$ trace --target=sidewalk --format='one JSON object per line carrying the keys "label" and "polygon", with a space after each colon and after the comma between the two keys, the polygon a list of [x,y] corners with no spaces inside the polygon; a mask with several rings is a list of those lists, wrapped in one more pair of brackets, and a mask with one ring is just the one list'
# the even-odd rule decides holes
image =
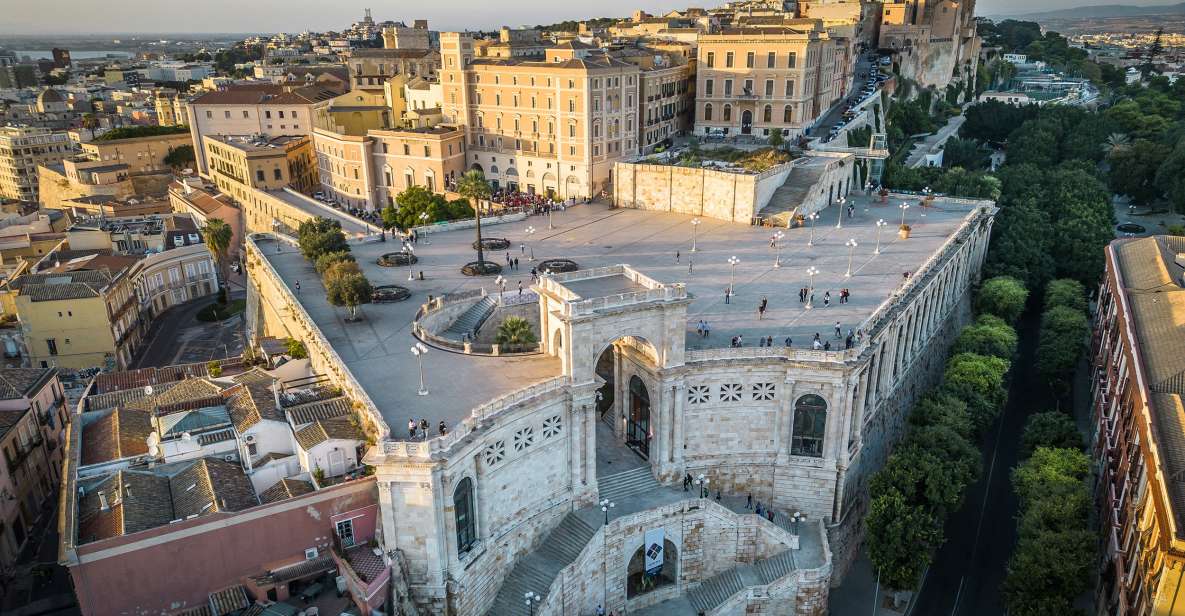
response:
{"label": "sidewalk", "polygon": [[965,121],[965,116],[961,114],[950,118],[947,124],[934,133],[915,143],[904,165],[909,168],[921,167],[925,164],[926,156],[940,150],[947,140],[954,136]]}
{"label": "sidewalk", "polygon": [[[862,548],[860,554],[849,570],[842,584],[836,588],[832,588],[829,594],[828,613],[832,616],[901,616],[901,613],[885,607],[890,592],[883,586],[878,586],[877,576],[867,555]],[[874,597],[878,607],[873,613]]]}

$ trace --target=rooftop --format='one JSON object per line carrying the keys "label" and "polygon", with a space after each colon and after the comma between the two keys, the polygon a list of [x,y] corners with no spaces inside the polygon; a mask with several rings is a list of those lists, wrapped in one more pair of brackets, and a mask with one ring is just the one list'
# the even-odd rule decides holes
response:
{"label": "rooftop", "polygon": [[282,154],[284,149],[295,143],[299,143],[308,139],[304,136],[294,135],[287,135],[264,138],[246,135],[206,135],[207,138],[248,153],[271,152]]}
{"label": "rooftop", "polygon": [[[795,348],[807,348],[815,332],[842,349],[843,341],[832,338],[836,321],[843,330],[860,328],[906,280],[902,274],[919,270],[976,211],[976,205],[939,198],[923,213],[914,198],[906,217],[913,235],[902,241],[896,233],[901,196],[882,204],[854,194],[855,216],[836,229],[837,207],[825,208],[814,232],[814,246],[808,246],[811,228],[782,229],[781,267],[775,267],[775,250],[769,246],[773,230],[703,218],[696,233],[696,252],[691,253],[692,216],[607,207],[599,204],[580,205],[554,215],[554,229],[548,230],[546,218],[483,227],[485,237],[509,238],[522,270],[505,272],[508,294],[531,284],[529,257],[573,259],[584,269],[626,264],[659,283],[684,283],[692,301],[687,311],[686,342],[687,349],[729,348],[731,336],[743,336],[745,346],[756,346],[759,337],[772,336],[780,347],[789,336]],[[409,301],[362,306],[360,323],[345,323],[344,310],[329,306],[318,276],[294,246],[269,238],[257,239],[262,253],[285,282],[302,281],[299,301],[383,415],[397,439],[409,418],[427,418],[433,427],[442,420],[451,427],[487,401],[561,373],[560,360],[544,355],[489,357],[432,350],[422,359],[429,396],[418,396],[419,374],[415,357],[410,354],[412,322],[426,298],[484,288],[494,293],[493,279],[462,276],[459,266],[474,258],[472,229],[425,234],[415,249],[420,261],[411,269],[424,272],[425,281],[408,281],[408,267],[378,267],[376,258],[399,247],[391,242],[354,244],[353,252],[372,284],[399,284],[413,290]],[[623,292],[633,283],[619,275],[565,283],[573,293],[595,297]],[[818,267],[814,309],[797,302],[797,290],[809,285],[807,268]],[[741,260],[735,269],[735,295],[726,302],[724,292],[730,283],[729,256]],[[880,255],[873,254],[877,243],[877,218],[891,222],[882,232]],[[695,331],[701,318],[711,326],[712,336],[702,337]],[[757,307],[763,296],[770,301],[763,319],[758,317]],[[857,241],[848,278],[849,238]],[[839,290],[850,288],[850,302],[839,303]],[[504,263],[506,254],[495,252],[486,257]],[[538,230],[532,238],[523,232],[530,225]],[[480,388],[455,385],[481,382]]]}
{"label": "rooftop", "polygon": [[363,236],[377,233],[379,229],[341,211],[292,190],[286,189],[277,191],[268,191],[269,195],[311,216],[331,218],[340,222],[345,236]]}

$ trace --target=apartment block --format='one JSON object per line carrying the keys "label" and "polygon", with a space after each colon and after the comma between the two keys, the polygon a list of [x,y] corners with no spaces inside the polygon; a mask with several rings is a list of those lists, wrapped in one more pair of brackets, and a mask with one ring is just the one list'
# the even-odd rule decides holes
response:
{"label": "apartment block", "polygon": [[0,198],[6,198],[29,202],[38,202],[38,166],[56,163],[74,154],[68,135],[64,132],[53,132],[48,129],[16,126],[0,126]]}
{"label": "apartment block", "polygon": [[204,136],[203,147],[205,157],[209,164],[209,174],[220,190],[240,200],[246,199],[245,187],[267,190],[278,190],[288,187],[307,194],[312,192],[317,184],[316,161],[313,155],[312,140],[309,136],[281,136],[268,138],[246,135],[222,136]]}
{"label": "apartment block", "polygon": [[567,198],[591,196],[609,188],[612,163],[638,151],[640,68],[576,41],[549,46],[543,55],[526,55],[507,58],[477,57],[472,37],[461,33],[441,34],[443,123],[459,126],[465,133],[467,167],[481,170],[495,187]]}
{"label": "apartment block", "polygon": [[7,570],[14,565],[19,553],[28,544],[30,528],[41,516],[49,515],[58,490],[64,447],[63,437],[69,416],[61,383],[54,368],[1,368],[0,373],[0,446],[6,463],[0,469],[0,566]]}
{"label": "apartment block", "polygon": [[723,29],[719,33],[700,35],[698,45],[695,130],[696,134],[723,136],[752,135],[761,138],[776,130],[788,138],[802,134],[843,95],[834,86],[847,80],[841,44],[837,55],[837,45],[821,22],[816,20],[795,20],[782,25]]}
{"label": "apartment block", "polygon": [[111,164],[127,164],[129,173],[148,173],[170,171],[170,167],[164,160],[174,148],[192,145],[192,136],[187,131],[170,134],[107,140],[100,139],[80,144],[83,153],[91,160]]}

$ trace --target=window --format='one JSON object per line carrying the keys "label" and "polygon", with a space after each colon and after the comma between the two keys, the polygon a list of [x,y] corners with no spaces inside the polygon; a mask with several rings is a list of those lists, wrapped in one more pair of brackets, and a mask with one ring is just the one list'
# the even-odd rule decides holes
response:
{"label": "window", "polygon": [[820,396],[813,394],[807,394],[798,399],[794,407],[793,433],[791,447],[791,455],[818,457],[823,457],[823,446],[826,423],[827,406],[825,401]]}
{"label": "window", "polygon": [[56,340],[57,339],[51,338],[50,339],[46,339],[46,343],[49,355],[57,356],[58,350]]}
{"label": "window", "polygon": [[228,110],[224,110],[224,119],[230,119],[231,115],[231,112]]}
{"label": "window", "polygon": [[265,118],[267,119],[271,119],[272,115],[272,112],[269,110],[265,110]]}
{"label": "window", "polygon": [[407,143],[403,144],[403,154],[406,156],[410,156],[410,147]]}
{"label": "window", "polygon": [[713,109],[712,104],[709,103],[704,105],[704,121],[712,121],[712,115]]}
{"label": "window", "polygon": [[700,404],[707,403],[710,399],[710,387],[706,385],[694,385],[689,387],[688,392],[688,402],[691,404]]}
{"label": "window", "polygon": [[715,66],[715,52],[707,52],[706,57],[706,61],[707,67],[711,68]]}
{"label": "window", "polygon": [[752,398],[756,401],[769,401],[774,399],[775,395],[775,385],[772,383],[755,383],[752,388]]}
{"label": "window", "polygon": [[424,145],[423,148],[423,155],[426,157],[430,157],[431,153],[430,148],[428,145]]}
{"label": "window", "polygon": [[457,536],[457,545],[458,557],[461,557],[472,549],[476,543],[476,539],[474,495],[472,480],[466,476],[458,483],[453,495],[454,518]]}
{"label": "window", "polygon": [[279,110],[278,113],[278,115],[280,119],[284,119],[285,117],[285,111],[281,110]]}
{"label": "window", "polygon": [[788,52],[788,68],[796,68],[796,52]]}
{"label": "window", "polygon": [[707,79],[705,82],[705,87],[704,92],[705,96],[709,96],[709,97],[713,95],[714,85],[714,81],[711,79]]}
{"label": "window", "polygon": [[749,79],[744,80],[743,94],[750,95],[754,93],[753,88],[753,80]]}
{"label": "window", "polygon": [[247,110],[243,110],[242,113],[242,115],[244,119],[248,119],[249,117],[249,111]]}
{"label": "window", "polygon": [[727,122],[731,121],[732,109],[731,105],[726,104],[723,109],[723,121]]}
{"label": "window", "polygon": [[749,51],[746,56],[746,68],[754,68],[755,62],[755,52]]}
{"label": "window", "polygon": [[491,467],[504,460],[505,454],[505,442],[501,439],[486,447],[483,453],[483,459],[486,465]]}
{"label": "window", "polygon": [[776,62],[776,52],[770,51],[767,55],[767,68],[775,68]]}
{"label": "window", "polygon": [[730,51],[726,53],[726,63],[724,67],[729,68],[733,67],[734,53]]}
{"label": "window", "polygon": [[206,110],[205,113],[207,119],[212,119],[212,111],[210,110]]}
{"label": "window", "polygon": [[763,122],[768,123],[772,122],[772,106],[766,105],[763,111]]}
{"label": "window", "polygon": [[783,117],[783,123],[792,123],[793,119],[792,106],[787,104],[784,108]]}
{"label": "window", "polygon": [[770,98],[768,97],[773,97],[774,93],[774,82],[771,78],[771,80],[766,80],[765,85],[765,97]]}
{"label": "window", "polygon": [[795,85],[793,80],[786,80],[785,85],[785,95],[787,98],[794,97]]}
{"label": "window", "polygon": [[733,402],[740,401],[742,393],[742,386],[738,383],[732,383],[728,384],[722,384],[720,388],[720,397],[722,402]]}
{"label": "window", "polygon": [[[277,180],[281,180],[282,178],[282,172],[280,168],[275,168],[273,171],[274,179]],[[356,175],[356,171],[355,169],[355,173]]]}
{"label": "window", "polygon": [[724,97],[731,97],[733,89],[733,81],[730,79],[726,79],[724,82]]}
{"label": "window", "polygon": [[257,181],[261,182],[265,181],[265,175],[263,170],[261,169],[257,169],[256,171],[256,175]]}

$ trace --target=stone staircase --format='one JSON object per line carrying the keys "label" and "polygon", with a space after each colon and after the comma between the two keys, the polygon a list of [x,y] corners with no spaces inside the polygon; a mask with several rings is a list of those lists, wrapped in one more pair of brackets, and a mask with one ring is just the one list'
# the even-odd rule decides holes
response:
{"label": "stone staircase", "polygon": [[574,513],[570,513],[561,522],[542,542],[538,548],[520,559],[506,578],[486,615],[497,616],[523,613],[523,597],[526,592],[534,592],[542,596],[546,596],[554,579],[562,569],[574,561],[595,534],[595,529],[583,521]]}
{"label": "stone staircase", "polygon": [[623,502],[627,497],[657,491],[661,487],[653,476],[648,466],[642,466],[634,469],[598,478],[599,499],[607,499],[614,502]]}
{"label": "stone staircase", "polygon": [[485,296],[458,317],[445,332],[445,337],[461,341],[466,335],[471,339],[475,337],[477,331],[491,315],[496,307],[496,301],[490,296]]}
{"label": "stone staircase", "polygon": [[723,572],[704,582],[698,587],[687,592],[687,598],[696,614],[708,613],[722,604],[735,594],[747,588],[769,584],[795,570],[793,551],[788,550],[773,557],[759,561],[751,565],[741,565]]}

